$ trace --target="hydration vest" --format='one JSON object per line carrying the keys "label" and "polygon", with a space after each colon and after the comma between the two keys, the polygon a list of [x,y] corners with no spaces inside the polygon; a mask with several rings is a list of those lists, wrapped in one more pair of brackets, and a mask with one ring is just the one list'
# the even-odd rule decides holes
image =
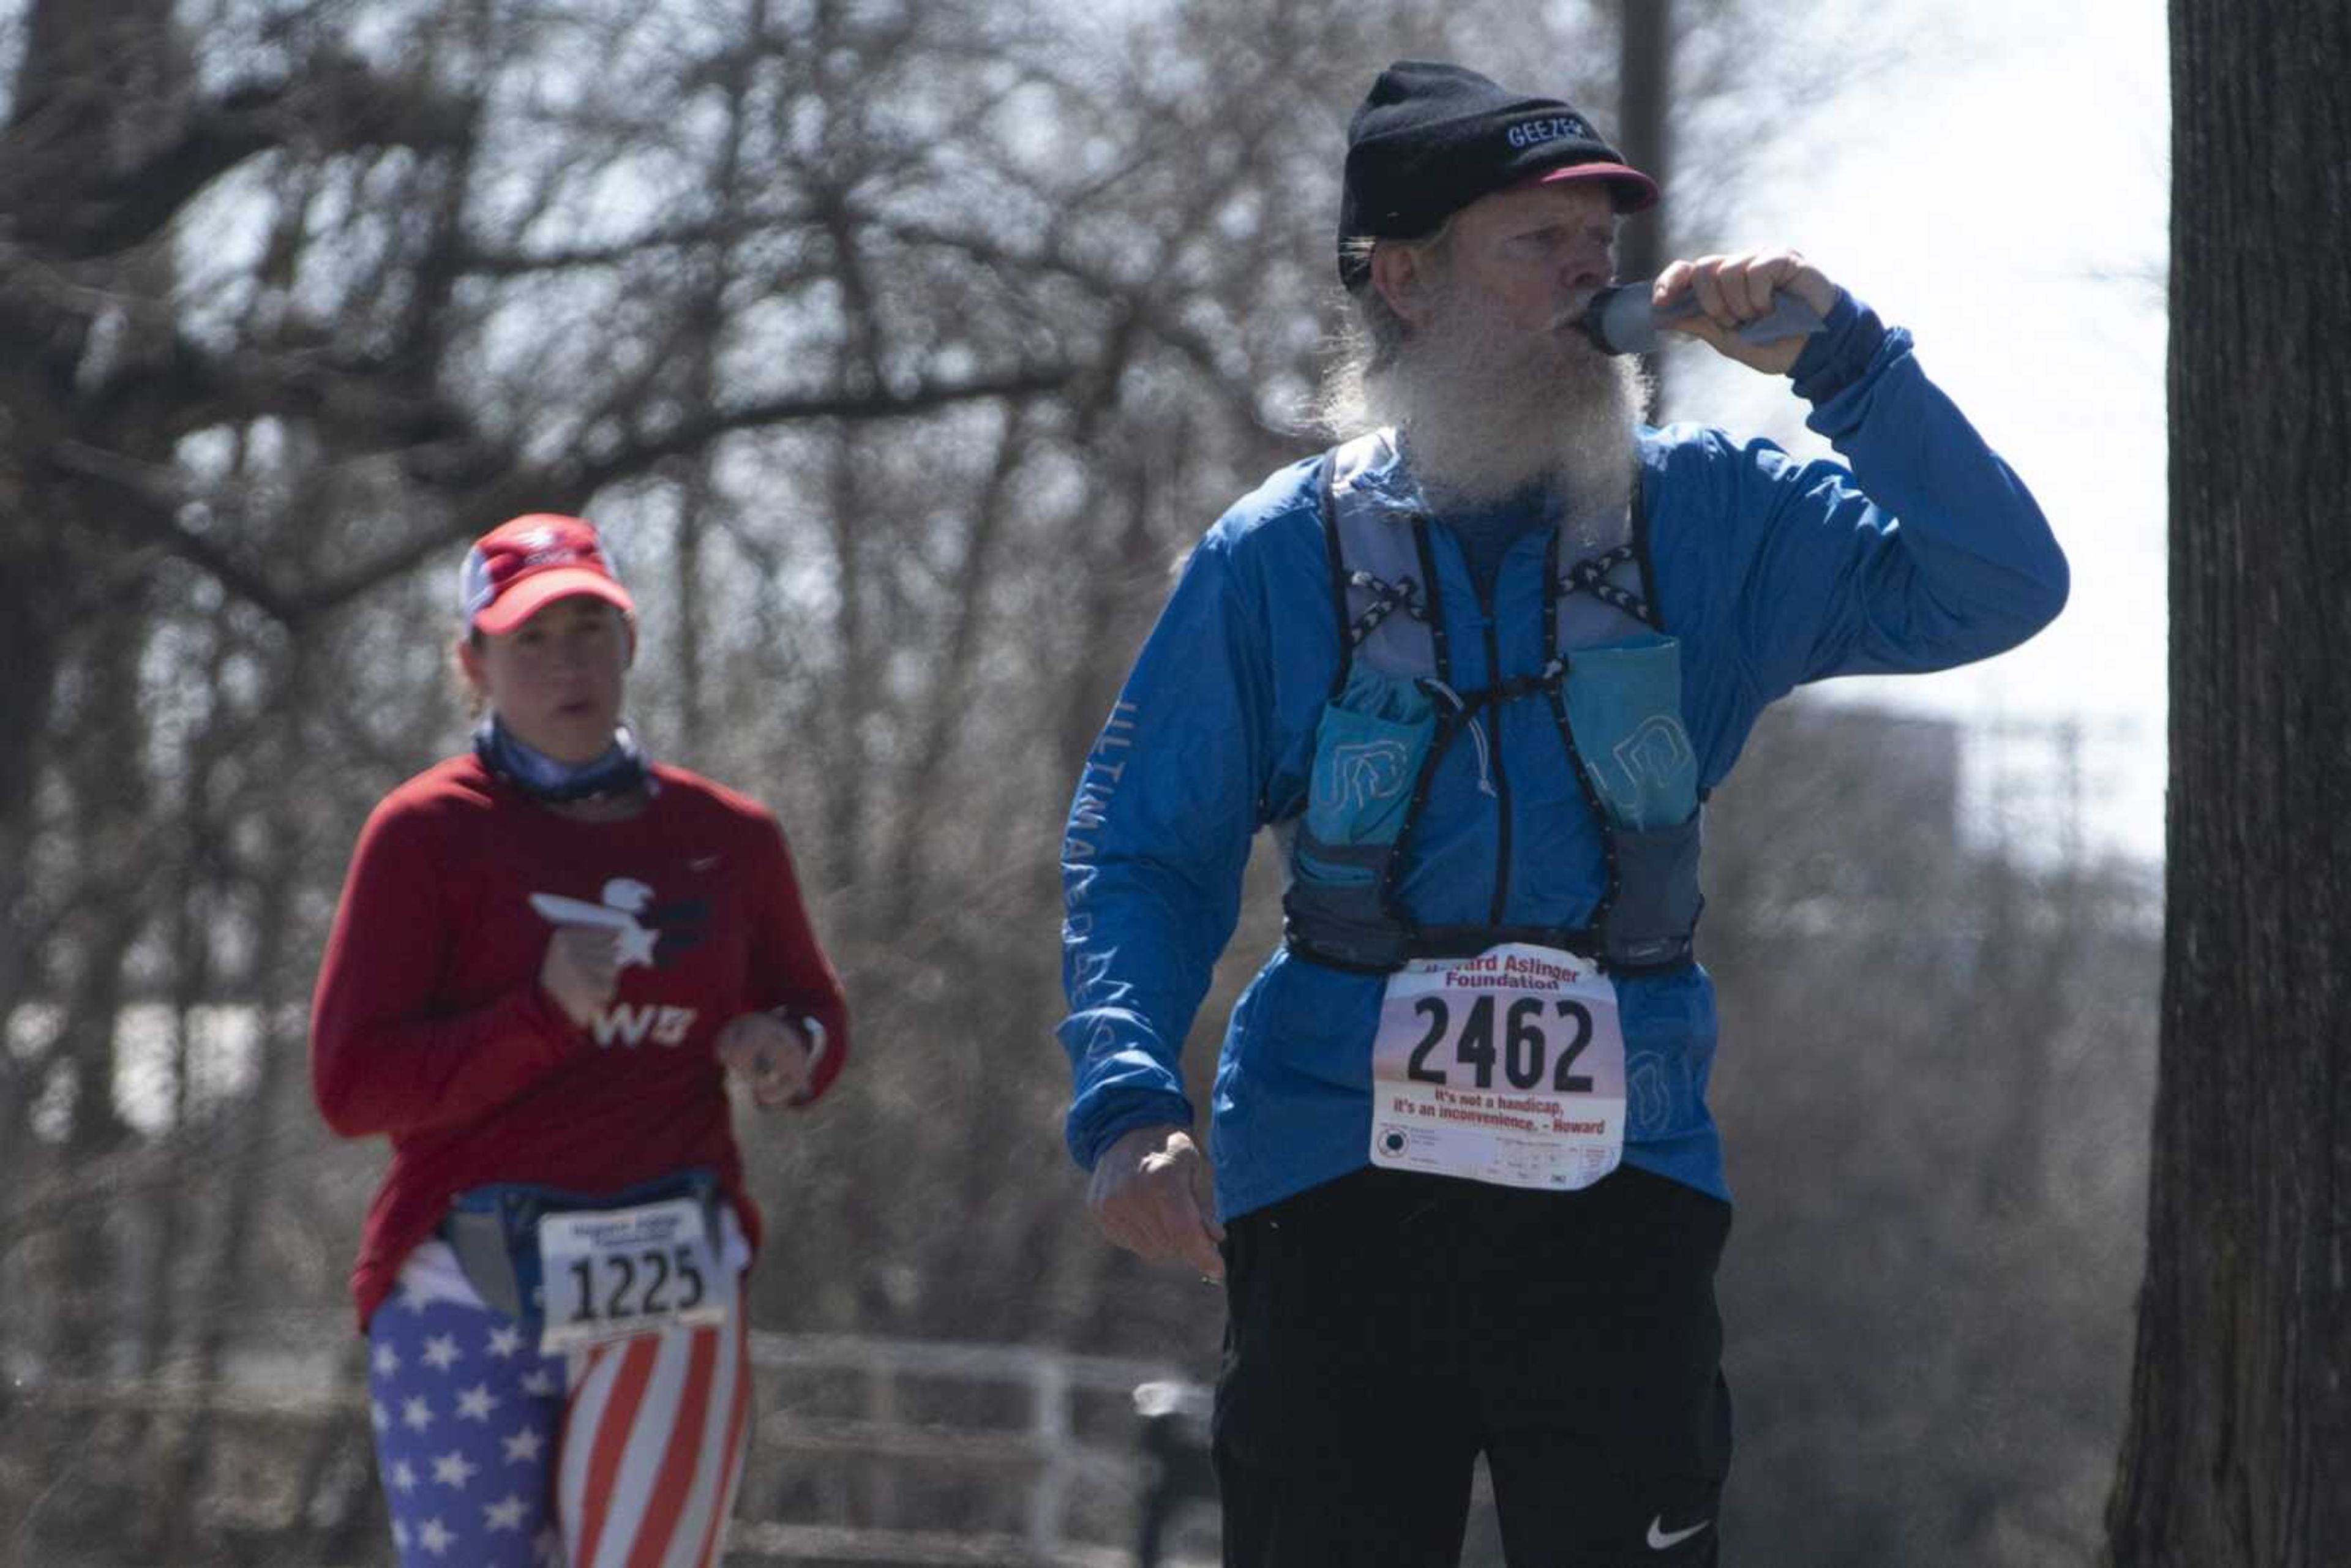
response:
{"label": "hydration vest", "polygon": [[[1327,453],[1318,485],[1342,656],[1318,728],[1308,801],[1284,829],[1290,837],[1284,941],[1295,954],[1340,969],[1389,973],[1414,958],[1468,956],[1505,942],[1531,942],[1587,955],[1614,974],[1663,971],[1689,962],[1698,912],[1699,801],[1695,757],[1680,716],[1679,644],[1665,632],[1654,607],[1639,499],[1635,499],[1632,541],[1562,568],[1560,532],[1552,530],[1545,558],[1544,668],[1464,693],[1455,685],[1426,514],[1415,493],[1378,482],[1402,474],[1392,434],[1378,431]],[[1603,840],[1606,886],[1583,926],[1504,925],[1499,875],[1489,925],[1420,925],[1405,910],[1398,886],[1441,758],[1466,735],[1478,749],[1480,787],[1503,812],[1505,863],[1509,804],[1490,742],[1506,709],[1518,713],[1539,702],[1529,716],[1553,728]],[[1489,641],[1488,670],[1498,672],[1497,649]]]}

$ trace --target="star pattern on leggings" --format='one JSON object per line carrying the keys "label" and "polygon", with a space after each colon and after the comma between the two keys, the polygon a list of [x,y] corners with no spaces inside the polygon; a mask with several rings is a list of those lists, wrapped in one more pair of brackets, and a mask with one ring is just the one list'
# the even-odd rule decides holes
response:
{"label": "star pattern on leggings", "polygon": [[462,1491],[475,1474],[478,1473],[480,1467],[470,1462],[461,1449],[453,1449],[449,1453],[433,1458],[434,1479],[436,1483]]}

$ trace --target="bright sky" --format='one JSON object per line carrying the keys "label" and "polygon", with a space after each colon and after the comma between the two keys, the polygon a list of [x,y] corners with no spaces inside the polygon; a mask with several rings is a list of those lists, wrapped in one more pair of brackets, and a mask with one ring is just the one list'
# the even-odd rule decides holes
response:
{"label": "bright sky", "polygon": [[[1917,338],[1921,362],[2032,488],[2071,556],[2074,596],[2061,621],[2022,650],[1967,670],[1930,677],[1834,683],[1835,695],[1941,711],[1985,723],[2076,718],[2085,727],[2089,842],[2160,858],[2165,769],[2166,656],[2165,269],[2168,201],[2168,68],[2165,8],[2147,0],[1893,0],[1872,12],[1871,34],[1907,22],[1910,58],[1878,77],[1858,75],[1809,117],[1785,177],[1761,179],[1727,244],[1790,243]],[[1733,371],[1717,381],[1684,348],[1674,366],[1691,381],[1677,402],[1687,415],[1777,436],[1808,456],[1826,448],[1794,423],[1801,411],[1781,392]],[[1792,7],[1786,26],[1833,57],[1842,7]],[[2025,768],[2032,747],[2012,742],[1994,768]]]}

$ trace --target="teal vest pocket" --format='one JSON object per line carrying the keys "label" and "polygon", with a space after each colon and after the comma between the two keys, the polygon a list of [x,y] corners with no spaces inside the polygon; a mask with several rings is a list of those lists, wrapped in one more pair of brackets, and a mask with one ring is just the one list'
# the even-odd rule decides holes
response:
{"label": "teal vest pocket", "polygon": [[1698,806],[1696,758],[1681,716],[1681,689],[1677,640],[1656,635],[1617,644],[1577,649],[1571,655],[1565,698],[1570,726],[1587,776],[1617,827],[1635,830],[1671,829],[1688,821]]}
{"label": "teal vest pocket", "polygon": [[1338,699],[1326,705],[1318,726],[1315,756],[1295,866],[1300,877],[1340,885],[1372,882],[1403,827],[1416,781],[1436,733],[1434,702],[1407,680],[1357,666]]}
{"label": "teal vest pocket", "polygon": [[1676,964],[1687,957],[1703,902],[1698,879],[1701,833],[1695,753],[1682,721],[1678,641],[1654,636],[1573,652],[1564,696],[1570,727],[1586,774],[1611,820],[1614,886],[1604,932],[1604,956],[1614,967],[1635,970]]}

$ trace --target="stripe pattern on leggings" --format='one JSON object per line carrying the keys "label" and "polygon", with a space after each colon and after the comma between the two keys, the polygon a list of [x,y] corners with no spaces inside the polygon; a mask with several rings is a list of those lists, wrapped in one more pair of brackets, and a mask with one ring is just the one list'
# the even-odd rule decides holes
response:
{"label": "stripe pattern on leggings", "polygon": [[574,1374],[557,1479],[557,1500],[572,1568],[715,1568],[741,1473],[750,1390],[747,1333],[740,1312],[727,1325],[669,1331],[601,1346],[573,1356]]}

